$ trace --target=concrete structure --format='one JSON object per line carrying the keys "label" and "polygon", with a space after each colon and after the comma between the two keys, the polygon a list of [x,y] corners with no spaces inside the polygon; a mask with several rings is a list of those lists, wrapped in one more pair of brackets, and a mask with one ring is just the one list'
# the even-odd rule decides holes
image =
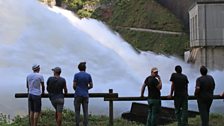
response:
{"label": "concrete structure", "polygon": [[190,30],[190,44],[191,50],[190,54],[188,58],[188,62],[191,62],[196,64],[197,65],[204,65],[212,69],[218,69],[223,70],[224,68],[224,1],[202,1],[200,2],[196,2],[196,4],[189,10]]}

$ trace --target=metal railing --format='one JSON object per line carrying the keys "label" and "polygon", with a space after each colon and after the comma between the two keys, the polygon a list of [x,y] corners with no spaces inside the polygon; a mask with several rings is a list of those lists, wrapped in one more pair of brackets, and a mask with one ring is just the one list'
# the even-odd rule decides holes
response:
{"label": "metal railing", "polygon": [[[109,126],[113,126],[113,120],[114,116],[113,111],[113,102],[116,101],[144,101],[148,99],[147,97],[119,97],[118,93],[113,93],[113,89],[109,89],[109,93],[89,93],[89,97],[92,98],[104,98],[104,101],[108,101],[109,103]],[[15,96],[15,98],[27,98],[28,96],[28,94],[26,93],[16,93]],[[161,100],[174,100],[174,97],[169,98],[166,96],[161,96]],[[74,93],[69,93],[64,96],[66,98],[74,98]],[[215,95],[214,94],[213,99],[219,100],[217,99],[224,99],[224,97],[222,97],[219,95]],[[188,96],[188,100],[195,100],[198,98],[195,96]],[[50,96],[47,94],[42,94],[41,98],[47,98]]]}

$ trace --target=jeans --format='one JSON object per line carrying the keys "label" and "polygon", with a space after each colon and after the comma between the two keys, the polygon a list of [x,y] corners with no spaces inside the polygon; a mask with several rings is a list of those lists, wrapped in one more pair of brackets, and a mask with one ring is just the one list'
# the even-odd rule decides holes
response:
{"label": "jeans", "polygon": [[211,99],[205,99],[207,100],[201,99],[197,99],[199,112],[200,112],[201,122],[201,126],[209,126],[209,114],[211,105],[213,100]]}
{"label": "jeans", "polygon": [[88,105],[89,99],[88,97],[84,97],[76,96],[74,100],[75,115],[76,126],[79,126],[80,118],[80,106],[82,105],[84,119],[83,124],[83,126],[88,126]]}
{"label": "jeans", "polygon": [[158,115],[160,111],[161,105],[161,100],[159,99],[148,99],[149,110],[147,120],[146,126],[156,126],[157,124],[157,120],[159,116]]}
{"label": "jeans", "polygon": [[178,123],[178,126],[188,126],[188,97],[186,96],[175,96],[174,99],[175,112]]}

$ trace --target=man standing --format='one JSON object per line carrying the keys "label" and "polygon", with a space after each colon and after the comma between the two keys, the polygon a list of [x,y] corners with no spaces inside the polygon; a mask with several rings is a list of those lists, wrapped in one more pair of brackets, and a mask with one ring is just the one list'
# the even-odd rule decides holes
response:
{"label": "man standing", "polygon": [[[33,126],[37,126],[37,124],[41,110],[41,94],[44,94],[44,88],[45,90],[44,83],[44,79],[42,75],[40,74],[39,73],[40,69],[40,65],[33,65],[32,67],[33,73],[29,74],[26,79],[27,81],[28,97],[29,111],[30,125]],[[40,86],[42,87],[42,91],[41,93]]]}
{"label": "man standing", "polygon": [[174,100],[175,112],[178,123],[178,126],[188,126],[188,83],[189,83],[188,79],[186,75],[182,74],[182,70],[181,66],[177,65],[175,68],[176,73],[173,73],[171,76],[170,81],[172,82],[171,85],[171,91],[169,96],[167,97],[171,98],[174,91]]}
{"label": "man standing", "polygon": [[83,125],[85,126],[88,126],[88,109],[89,95],[88,90],[94,87],[93,86],[91,75],[86,72],[86,62],[81,62],[78,66],[78,68],[80,72],[76,73],[74,76],[73,84],[73,88],[75,91],[74,97],[76,98],[74,100],[75,112],[76,126],[79,126],[80,118],[80,107],[82,104],[84,119]]}
{"label": "man standing", "polygon": [[[67,94],[67,90],[66,81],[63,77],[60,77],[61,72],[61,68],[60,67],[56,67],[51,70],[54,72],[54,76],[48,78],[47,83],[47,92],[48,90],[50,100],[52,104],[56,111],[55,113],[55,117],[57,125],[57,126],[61,126],[62,120],[62,113],[64,105],[64,94]],[[63,95],[63,91],[64,89],[64,93]]]}
{"label": "man standing", "polygon": [[197,96],[198,109],[199,109],[201,120],[202,124],[200,125],[204,126],[208,126],[209,124],[209,115],[210,109],[213,99],[213,95],[215,87],[215,82],[212,76],[208,75],[207,74],[208,71],[206,67],[201,65],[200,72],[202,76],[198,78],[197,77],[195,91],[195,96]]}
{"label": "man standing", "polygon": [[147,86],[148,90],[148,101],[149,109],[147,121],[146,126],[156,126],[157,124],[158,115],[160,111],[161,105],[161,95],[160,91],[162,87],[162,83],[159,75],[158,74],[158,69],[155,67],[151,69],[151,75],[146,78],[142,87],[141,92],[141,97],[145,97],[144,96],[145,87]]}

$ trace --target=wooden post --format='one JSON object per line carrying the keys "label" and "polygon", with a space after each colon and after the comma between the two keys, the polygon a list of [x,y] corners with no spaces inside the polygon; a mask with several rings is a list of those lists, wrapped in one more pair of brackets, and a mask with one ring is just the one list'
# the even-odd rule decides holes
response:
{"label": "wooden post", "polygon": [[[109,100],[109,126],[113,126],[113,100]],[[113,93],[113,89],[109,89],[109,94]]]}

